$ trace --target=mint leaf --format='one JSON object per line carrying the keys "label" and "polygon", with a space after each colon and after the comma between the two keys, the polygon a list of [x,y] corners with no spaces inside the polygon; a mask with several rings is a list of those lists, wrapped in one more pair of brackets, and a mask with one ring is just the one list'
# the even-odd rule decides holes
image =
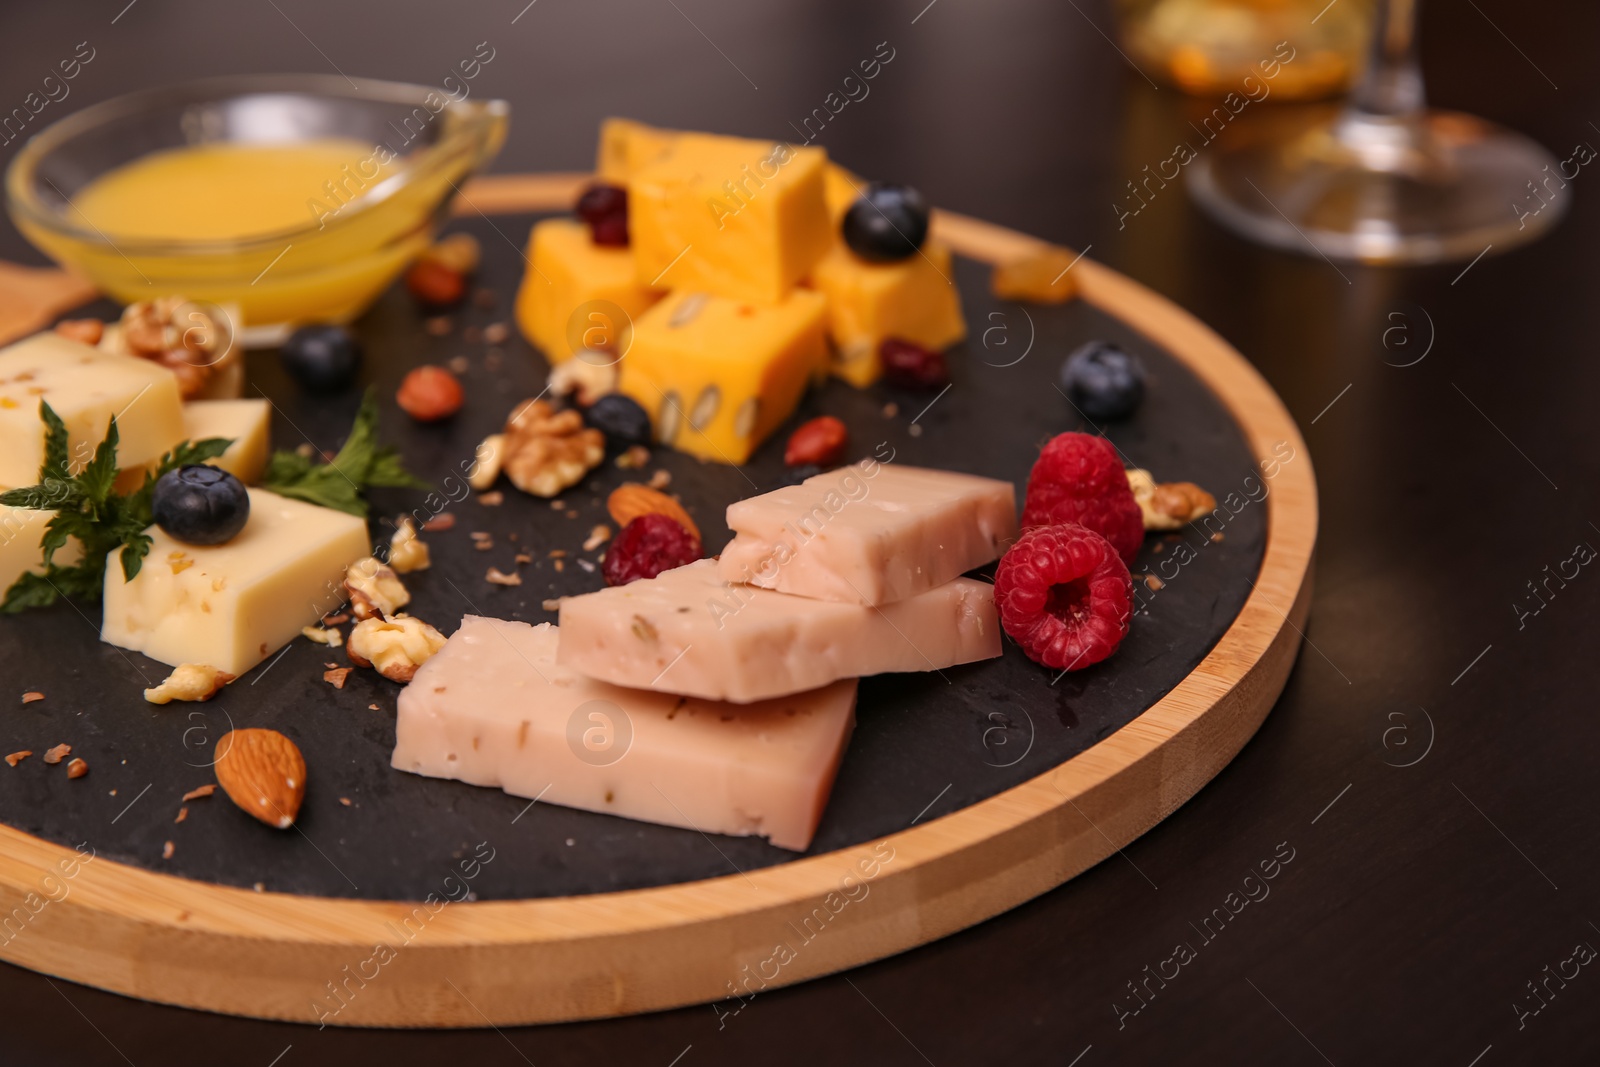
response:
{"label": "mint leaf", "polygon": [[369,388],[364,395],[350,432],[340,450],[330,463],[315,464],[310,458],[291,451],[276,451],[270,459],[262,481],[263,487],[283,495],[365,518],[369,510],[363,495],[369,487],[427,488],[428,484],[406,471],[396,449],[378,444],[379,416],[375,390]]}
{"label": "mint leaf", "polygon": [[92,459],[77,477],[77,483],[91,504],[98,509],[105,504],[111,492],[118,474],[116,463],[116,451],[121,439],[115,417],[112,417],[105,437],[97,447]]}
{"label": "mint leaf", "polygon": [[13,614],[32,608],[48,606],[56,601],[58,594],[56,589],[45,576],[31,571],[26,571],[7,589],[3,602],[0,602],[0,613]]}
{"label": "mint leaf", "polygon": [[44,459],[40,474],[41,484],[57,479],[67,479],[71,477],[69,462],[68,433],[63,422],[46,401],[40,400],[40,414],[46,428]]}

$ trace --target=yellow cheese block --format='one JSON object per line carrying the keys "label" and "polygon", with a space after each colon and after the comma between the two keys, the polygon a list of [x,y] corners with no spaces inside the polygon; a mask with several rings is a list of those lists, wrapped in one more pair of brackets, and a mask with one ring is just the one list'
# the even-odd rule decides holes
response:
{"label": "yellow cheese block", "polygon": [[797,148],[787,144],[699,134],[682,134],[673,140],[660,158],[632,173],[628,181],[630,235],[639,281],[654,287],[705,292],[738,300],[775,305],[806,275],[831,243],[833,228],[828,217],[824,189],[825,152],[817,148]]}
{"label": "yellow cheese block", "polygon": [[859,196],[866,183],[844,168],[830,162],[825,169],[824,176],[825,200],[831,222],[836,228],[840,223],[844,215]]}
{"label": "yellow cheese block", "polygon": [[961,340],[966,333],[948,247],[929,239],[919,253],[895,263],[871,264],[854,255],[840,238],[812,271],[811,285],[827,298],[829,331],[835,347],[832,373],[859,387],[871,384],[880,376],[879,345],[888,336],[908,341],[939,351]]}
{"label": "yellow cheese block", "polygon": [[269,458],[270,402],[265,398],[194,400],[183,407],[184,437],[191,442],[217,437],[234,439],[233,445],[221,456],[209,461],[210,465],[226,470],[248,485],[259,480]]}
{"label": "yellow cheese block", "polygon": [[658,128],[624,118],[606,118],[601,124],[596,170],[599,179],[612,184],[624,185],[635,170],[659,157],[679,134],[679,131]]}
{"label": "yellow cheese block", "polygon": [[792,413],[809,382],[826,374],[825,304],[821,294],[799,288],[775,306],[757,306],[695,292],[674,292],[636,321],[631,348],[622,362],[619,389],[651,413],[659,441],[706,459],[735,464],[745,462],[757,446]]}
{"label": "yellow cheese block", "polygon": [[344,599],[343,576],[348,564],[370,553],[366,523],[356,516],[276,495],[263,489],[250,489],[250,517],[242,533],[221,546],[196,546],[178,542],[154,525],[146,530],[153,542],[142,568],[132,583],[125,581],[117,551],[107,559],[102,640],[171,665],[201,663],[240,676],[267,658]]}
{"label": "yellow cheese block", "polygon": [[45,429],[40,417],[40,401],[47,402],[63,421],[69,433],[69,461],[75,471],[87,463],[105,435],[112,417],[117,417],[120,441],[117,454],[119,467],[140,467],[159,458],[183,437],[181,406],[177,381],[171,372],[148,360],[107,353],[51,332],[38,334],[0,350],[0,485],[21,486],[36,484],[43,459]]}
{"label": "yellow cheese block", "polygon": [[522,332],[554,364],[568,359],[577,351],[586,348],[626,351],[632,321],[659,300],[661,294],[636,283],[633,258],[627,249],[595,246],[584,223],[568,219],[551,219],[535,224],[530,239],[530,268],[526,271],[516,300],[515,317]]}
{"label": "yellow cheese block", "polygon": [[[41,545],[46,526],[55,512],[16,508],[0,505],[0,597],[24,572],[43,570]],[[69,566],[82,558],[82,546],[74,537],[55,553],[54,562],[62,566]]]}

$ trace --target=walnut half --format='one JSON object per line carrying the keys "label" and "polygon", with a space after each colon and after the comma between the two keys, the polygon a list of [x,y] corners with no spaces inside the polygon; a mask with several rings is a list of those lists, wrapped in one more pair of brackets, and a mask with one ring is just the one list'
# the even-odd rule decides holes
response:
{"label": "walnut half", "polygon": [[508,420],[504,433],[505,473],[518,489],[537,496],[551,498],[578,482],[604,459],[605,439],[602,431],[585,427],[580,413],[573,410],[555,411],[547,401],[537,399],[519,404]]}
{"label": "walnut half", "polygon": [[347,655],[351,663],[359,667],[371,667],[390,680],[403,683],[411,682],[419,666],[443,647],[447,640],[439,631],[419,619],[406,615],[400,615],[390,619],[367,618],[353,628],[346,646]]}

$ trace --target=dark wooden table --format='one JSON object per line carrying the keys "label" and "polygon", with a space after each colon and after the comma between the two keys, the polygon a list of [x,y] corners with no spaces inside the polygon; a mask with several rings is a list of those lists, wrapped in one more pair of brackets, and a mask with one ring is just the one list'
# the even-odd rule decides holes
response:
{"label": "dark wooden table", "polygon": [[[1364,269],[1256,250],[1201,218],[1176,182],[1119,224],[1124,183],[1171,153],[1193,102],[1147,83],[1109,44],[1110,3],[826,2],[749,5],[716,0],[341,4],[111,0],[93,9],[11,4],[0,18],[0,107],[9,110],[85,40],[95,56],[35,124],[131,89],[224,72],[289,70],[436,83],[484,41],[495,53],[474,87],[514,103],[513,133],[496,170],[577,169],[587,165],[602,115],[781,138],[885,42],[895,57],[819,138],[835,157],[860,172],[919,184],[935,203],[1071,243],[1196,311],[1263,369],[1301,423],[1320,474],[1323,513],[1318,590],[1299,665],[1279,706],[1240,757],[1189,804],[1124,852],[1046,896],[961,935],[851,973],[760,996],[722,1025],[709,1006],[612,1021],[500,1032],[382,1033],[268,1024],[153,1006],[0,965],[0,1063],[164,1064],[565,1063],[1069,1063],[1480,1064],[1595,1062],[1600,978],[1575,967],[1600,944],[1600,815],[1589,791],[1599,748],[1594,577],[1553,578],[1579,546],[1600,544],[1594,399],[1598,391],[1600,176],[1579,173],[1572,216],[1544,243],[1502,257],[1415,271]],[[1565,158],[1580,141],[1600,146],[1595,6],[1482,0],[1425,6],[1423,37],[1432,99],[1522,128]],[[1264,898],[1242,903],[1244,876],[1271,857],[1293,855]],[[1196,931],[1206,915],[1230,906],[1238,911],[1210,941]],[[0,256],[38,259],[7,226]],[[1167,961],[1181,941],[1196,952],[1176,973]]]}

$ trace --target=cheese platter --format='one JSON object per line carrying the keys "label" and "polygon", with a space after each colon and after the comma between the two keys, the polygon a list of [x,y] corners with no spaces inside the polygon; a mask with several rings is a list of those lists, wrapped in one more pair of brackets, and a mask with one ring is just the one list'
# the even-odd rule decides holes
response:
{"label": "cheese platter", "polygon": [[[727,212],[778,242],[697,261],[677,186],[741,158],[725,139],[673,133],[678,159],[633,160],[665,132],[624,123],[604,130],[597,173],[480,177],[464,187],[446,237],[351,326],[244,353],[242,399],[170,398],[177,414],[99,403],[225,441],[208,459],[244,484],[231,500],[250,517],[208,544],[226,504],[203,473],[204,517],[183,511],[169,477],[213,465],[162,463],[160,446],[139,451],[154,514],[139,575],[108,555],[102,603],[76,594],[0,617],[0,671],[23,704],[0,728],[0,747],[19,756],[0,778],[0,958],[149,1000],[318,1025],[479,1026],[580,1019],[706,1002],[723,1017],[763,991],[906,950],[1014,907],[1102,860],[1181,806],[1243,747],[1281,690],[1301,641],[1316,528],[1315,480],[1302,438],[1273,392],[1227,343],[1163,298],[1091,260],[988,223],[939,211],[896,270],[782,227],[808,195],[852,251],[845,215],[864,195],[849,172],[773,163],[773,223],[759,195]],[[1062,364],[1076,351],[1140,376],[1133,408],[1103,415]],[[914,342],[889,346],[874,285],[909,294]],[[1050,495],[1066,468],[1115,475],[1104,496]],[[636,252],[651,272],[693,275],[663,296],[615,265]],[[626,188],[633,247],[612,243],[605,188]],[[104,301],[71,311],[69,322],[125,316]],[[23,342],[27,359],[67,342],[54,332]],[[466,245],[469,286],[441,272]],[[198,403],[252,404],[200,420]],[[355,494],[367,522],[326,502]],[[646,413],[645,442],[626,435],[633,411]],[[10,545],[41,536],[18,519]],[[835,256],[828,282],[806,273]]]}

